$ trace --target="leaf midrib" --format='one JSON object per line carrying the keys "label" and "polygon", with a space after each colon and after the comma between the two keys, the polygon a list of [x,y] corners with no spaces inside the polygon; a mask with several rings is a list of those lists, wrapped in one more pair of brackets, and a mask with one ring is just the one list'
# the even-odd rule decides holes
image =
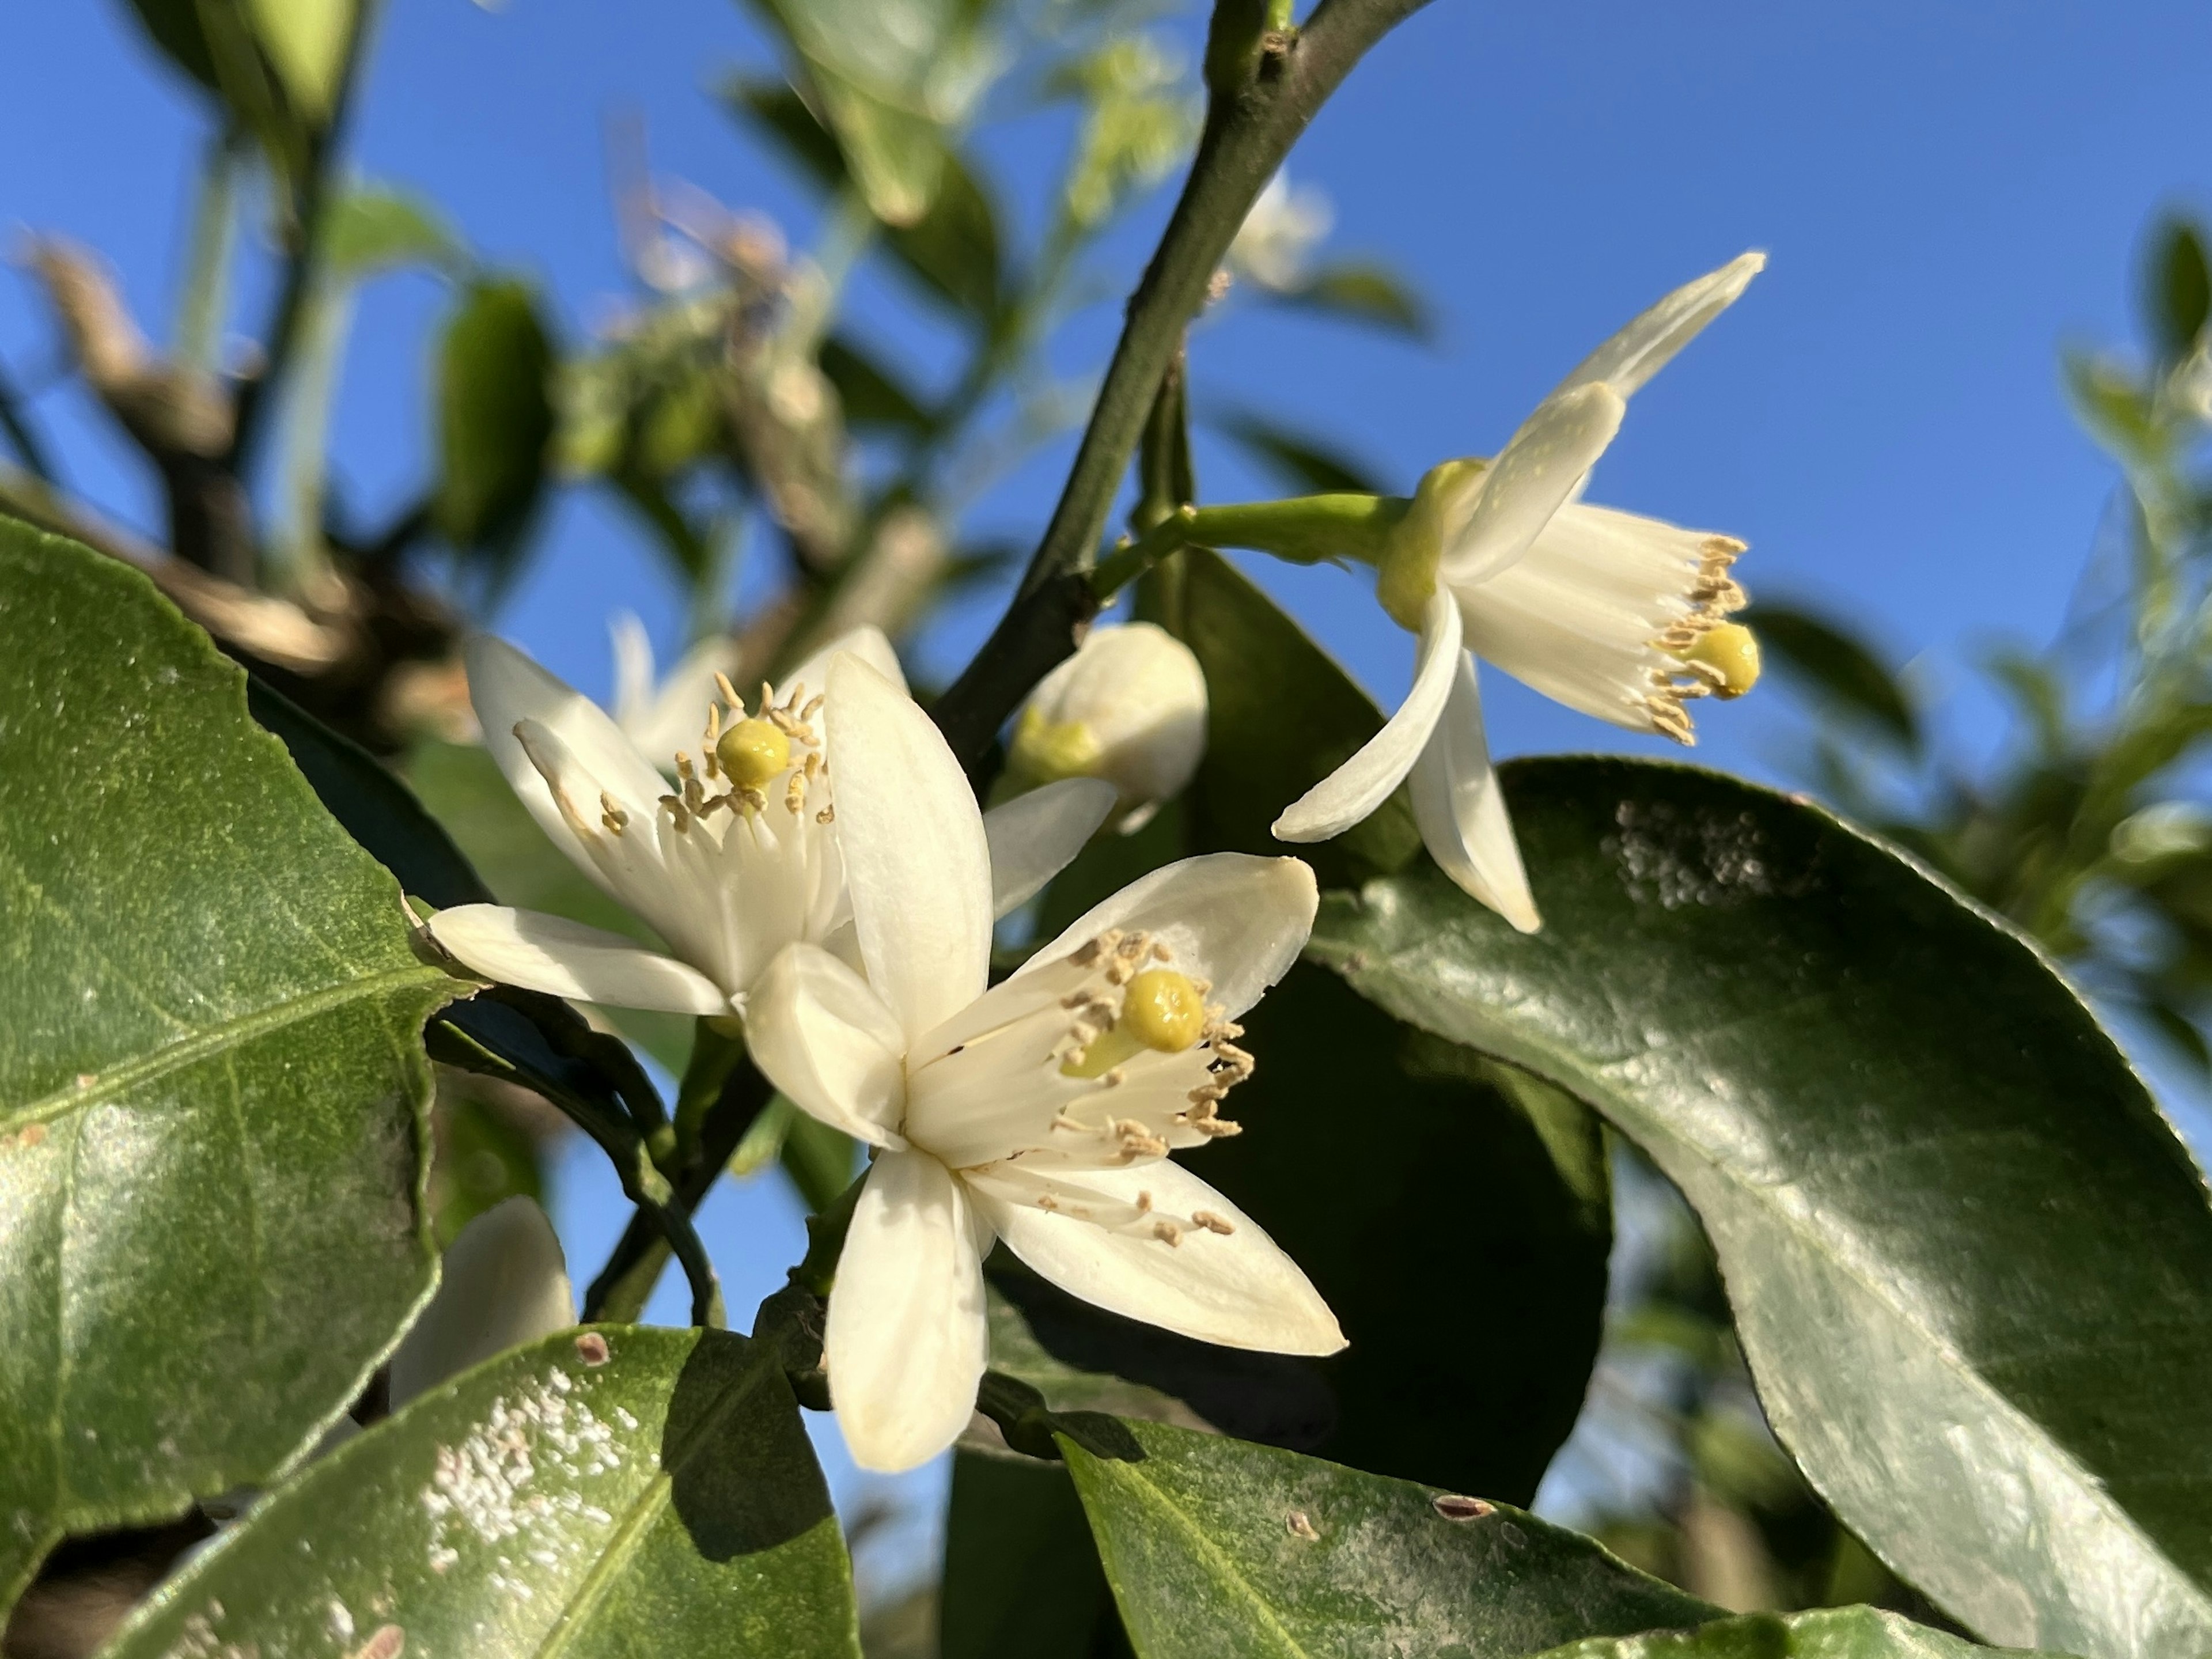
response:
{"label": "leaf midrib", "polygon": [[375,1000],[400,989],[450,985],[456,993],[468,988],[436,969],[416,963],[329,986],[197,1030],[190,1036],[100,1072],[94,1083],[82,1087],[70,1085],[28,1103],[0,1121],[11,1127],[48,1122],[77,1110],[107,1103],[131,1090],[277,1030],[358,1001]]}

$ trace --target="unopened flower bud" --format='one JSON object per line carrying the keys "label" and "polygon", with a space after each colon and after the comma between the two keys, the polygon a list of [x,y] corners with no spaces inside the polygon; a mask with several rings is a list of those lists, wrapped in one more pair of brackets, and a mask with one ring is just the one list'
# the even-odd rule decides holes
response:
{"label": "unopened flower bud", "polygon": [[1018,787],[1029,788],[1073,776],[1097,777],[1115,786],[1123,834],[1141,827],[1162,803],[1187,786],[1204,753],[1208,696],[1202,670],[1188,647],[1154,624],[1138,623],[1094,629],[1075,654],[1046,678],[1032,694],[1018,720],[1009,759],[1009,774]]}
{"label": "unopened flower bud", "polygon": [[393,1408],[505,1350],[550,1334],[575,1323],[574,1303],[561,1245],[544,1210],[531,1198],[516,1194],[469,1221],[444,1253],[441,1287],[391,1358],[390,1397]]}

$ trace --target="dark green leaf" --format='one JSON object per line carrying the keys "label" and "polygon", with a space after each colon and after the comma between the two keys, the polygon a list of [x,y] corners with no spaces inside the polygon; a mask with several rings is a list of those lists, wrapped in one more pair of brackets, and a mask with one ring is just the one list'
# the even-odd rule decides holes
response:
{"label": "dark green leaf", "polygon": [[151,42],[180,70],[210,92],[220,92],[220,84],[212,55],[200,18],[198,0],[131,0],[131,9]]}
{"label": "dark green leaf", "polygon": [[954,1454],[940,1608],[939,1659],[1084,1659],[1118,1620],[1079,1500],[1065,1467],[1030,1459],[988,1455],[963,1449]]}
{"label": "dark green leaf", "polygon": [[612,1327],[557,1336],[498,1358],[430,1393],[317,1463],[258,1506],[143,1610],[106,1652],[114,1659],[216,1651],[373,1656],[560,1653],[575,1657],[678,1653],[859,1659],[857,1621],[846,1553],[823,1482],[774,1350],[724,1332]]}
{"label": "dark green leaf", "polygon": [[854,1174],[859,1146],[849,1135],[793,1109],[778,1152],[781,1164],[811,1212],[819,1213],[850,1185]]}
{"label": "dark green leaf", "polygon": [[2212,1433],[2212,1209],[2189,1154],[2091,1014],[2027,945],[1887,849],[1809,805],[1699,770],[1616,760],[1558,760],[1505,768],[1506,787],[1547,928],[1522,937],[1425,866],[1326,899],[1311,951],[1397,1017],[1541,1074],[1595,1105],[1649,1152],[1695,1206],[1718,1255],[1743,1345],[1774,1429],[1839,1517],[1899,1572],[1988,1638],[2106,1656],[2212,1647],[2212,1476],[2200,1454]]}
{"label": "dark green leaf", "polygon": [[819,355],[819,367],[838,393],[847,422],[854,428],[886,428],[924,435],[933,428],[932,418],[912,392],[871,354],[843,337],[834,336],[824,343]]}
{"label": "dark green leaf", "polygon": [[2152,238],[2146,263],[2145,312],[2151,336],[2162,357],[2172,362],[2185,356],[2194,345],[2212,312],[2212,278],[2203,240],[2196,227],[2180,219],[2168,219],[2159,225]]}
{"label": "dark green leaf", "polygon": [[796,91],[781,81],[739,76],[731,78],[724,86],[724,98],[732,111],[775,143],[792,162],[819,185],[832,188],[844,178],[844,164],[836,140]]}
{"label": "dark green leaf", "polygon": [[[1201,662],[1209,687],[1208,742],[1205,761],[1187,799],[1194,849],[1280,854],[1267,828],[1282,810],[1363,745],[1382,723],[1375,705],[1281,609],[1227,562],[1208,550],[1193,549],[1181,556],[1184,638]],[[1302,850],[1326,888],[1401,866],[1419,847],[1409,804],[1402,789],[1363,823],[1338,840]]]}
{"label": "dark green leaf", "polygon": [[1401,276],[1385,266],[1376,263],[1344,261],[1326,263],[1294,287],[1265,291],[1275,302],[1375,325],[1425,341],[1432,337],[1435,326],[1427,306]]}
{"label": "dark green leaf", "polygon": [[1720,1620],[1688,1631],[1660,1632],[1620,1638],[1596,1638],[1565,1644],[1540,1659],[1966,1659],[2021,1650],[1990,1649],[1917,1624],[1898,1614],[1863,1606],[1782,1614],[1762,1613]]}
{"label": "dark green leaf", "polygon": [[518,281],[479,282],[467,291],[447,326],[440,353],[438,405],[441,473],[434,508],[438,528],[457,548],[489,553],[496,572],[511,561],[544,491],[556,418],[550,394],[555,354],[531,289]]}
{"label": "dark green leaf", "polygon": [[1911,750],[1918,748],[1919,732],[1916,709],[1894,676],[1863,641],[1831,621],[1805,609],[1763,601],[1739,619],[1752,628],[1763,650],[1784,669],[1844,709],[1863,717]]}
{"label": "dark green leaf", "polygon": [[1064,1433],[1059,1438],[1129,1632],[1142,1659],[1297,1659],[1321,1655],[1453,1656],[1453,1659],[1514,1659],[1578,1637],[1678,1626],[1712,1619],[1719,1610],[1634,1571],[1591,1540],[1515,1510],[1227,1438],[1140,1421],[1124,1425],[1134,1456],[1096,1455]]}
{"label": "dark green leaf", "polygon": [[129,567],[13,523],[0,523],[0,1606],[60,1535],[179,1514],[192,1498],[269,1479],[346,1407],[428,1289],[434,1266],[422,1204],[429,1075],[418,1036],[424,1018],[461,987],[416,958],[396,884],[332,823],[276,742],[249,720],[243,675]]}
{"label": "dark green leaf", "polygon": [[1252,454],[1295,490],[1302,494],[1347,493],[1378,495],[1388,494],[1361,464],[1338,453],[1323,441],[1304,436],[1257,413],[1240,412],[1216,419],[1212,424]]}

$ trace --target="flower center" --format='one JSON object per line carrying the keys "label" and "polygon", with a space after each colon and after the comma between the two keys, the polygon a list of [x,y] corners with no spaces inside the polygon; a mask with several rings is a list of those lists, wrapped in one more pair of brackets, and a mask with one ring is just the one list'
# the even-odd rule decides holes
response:
{"label": "flower center", "polygon": [[1727,701],[1750,691],[1760,677],[1761,661],[1758,641],[1749,628],[1735,623],[1717,623],[1703,632],[1687,651],[1680,653],[1685,662],[1711,670],[1718,678],[1712,686],[1712,695]]}
{"label": "flower center", "polygon": [[734,787],[743,786],[757,789],[783,772],[790,764],[791,738],[769,720],[750,716],[736,722],[721,732],[711,751]]}
{"label": "flower center", "polygon": [[1207,1022],[1202,993],[1194,981],[1168,968],[1153,968],[1134,975],[1125,988],[1121,1008],[1108,1028],[1083,1048],[1061,1062],[1061,1075],[1088,1079],[1097,1078],[1146,1050],[1172,1054],[1188,1050],[1200,1040]]}
{"label": "flower center", "polygon": [[[773,688],[763,683],[757,713],[750,715],[726,676],[716,676],[722,701],[708,705],[699,764],[684,750],[674,757],[679,791],[662,795],[658,802],[679,835],[709,823],[718,811],[755,822],[768,807],[775,779],[783,776],[782,805],[794,818],[807,813],[811,794],[818,799],[828,794],[828,768],[811,721],[823,705],[822,696],[806,701],[804,683],[794,684],[779,704]],[[627,827],[628,816],[605,801],[604,826],[617,836]],[[825,800],[811,815],[818,825],[834,822],[834,805]]]}

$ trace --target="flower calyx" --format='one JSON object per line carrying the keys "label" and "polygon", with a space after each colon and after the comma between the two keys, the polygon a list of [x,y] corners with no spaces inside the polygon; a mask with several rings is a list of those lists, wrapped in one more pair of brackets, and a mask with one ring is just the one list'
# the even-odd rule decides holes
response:
{"label": "flower calyx", "polygon": [[1378,563],[1377,599],[1387,614],[1408,631],[1418,632],[1426,605],[1436,591],[1443,552],[1452,532],[1462,523],[1488,462],[1481,458],[1460,458],[1442,462],[1422,477],[1408,511],[1390,531],[1384,552]]}

